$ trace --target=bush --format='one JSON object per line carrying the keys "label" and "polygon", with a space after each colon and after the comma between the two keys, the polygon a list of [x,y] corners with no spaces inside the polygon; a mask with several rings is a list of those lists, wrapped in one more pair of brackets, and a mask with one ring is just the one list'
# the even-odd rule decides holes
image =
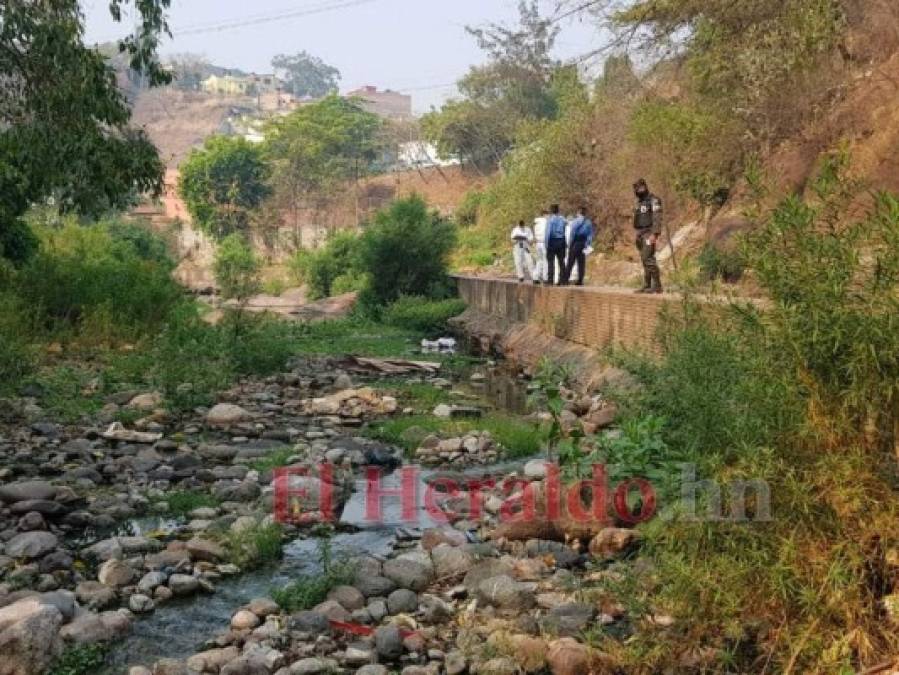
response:
{"label": "bush", "polygon": [[[296,253],[290,263],[290,268],[298,281],[307,285],[310,299],[318,299],[344,292],[348,285],[352,285],[350,278],[358,279],[359,274],[357,261],[360,242],[359,236],[353,232],[344,230],[333,233],[322,248],[313,251],[303,250]],[[340,278],[339,291],[335,286]]]}
{"label": "bush", "polygon": [[214,508],[220,506],[220,500],[210,493],[191,490],[182,490],[165,493],[163,500],[168,506],[167,513],[178,516],[186,516],[195,509],[202,508]]}
{"label": "bush", "polygon": [[382,317],[384,323],[397,327],[428,334],[437,334],[445,331],[449,319],[458,315],[465,310],[465,303],[461,299],[431,300],[417,296],[404,296],[395,301],[384,310]]}
{"label": "bush", "polygon": [[34,365],[35,352],[31,344],[31,327],[27,321],[27,311],[18,297],[9,292],[0,292],[0,381],[4,385],[17,382],[31,371]]}
{"label": "bush", "polygon": [[244,569],[249,569],[261,566],[278,560],[281,556],[283,547],[282,538],[282,530],[279,524],[270,524],[250,529],[245,529],[235,532],[229,532],[225,544],[231,562]]}
{"label": "bush", "polygon": [[718,279],[728,283],[736,283],[742,278],[745,266],[745,261],[739,250],[719,248],[712,244],[706,244],[699,255],[698,259],[700,278],[705,281],[712,281]]}
{"label": "bush", "polygon": [[462,227],[468,227],[476,225],[478,221],[479,211],[484,200],[484,193],[478,190],[470,190],[464,196],[461,202],[457,207],[453,215],[456,224]]}
{"label": "bush", "polygon": [[296,350],[293,344],[294,327],[286,321],[270,315],[250,315],[242,318],[230,312],[217,328],[229,354],[234,372],[243,375],[269,375],[284,369]]}
{"label": "bush", "polygon": [[435,212],[429,212],[425,201],[416,195],[403,200],[397,200],[386,209],[378,212],[360,240],[359,269],[368,275],[370,282],[361,301],[373,307],[384,307],[404,295],[421,295],[432,298],[446,297],[450,290],[447,273],[448,257],[456,241],[455,226]]}
{"label": "bush", "polygon": [[[42,243],[40,252],[21,268],[16,280],[16,289],[23,302],[35,312],[36,318],[44,329],[81,331],[93,321],[96,326],[99,319],[110,318],[105,324],[118,338],[133,339],[156,332],[183,295],[181,289],[171,277],[173,263],[167,256],[160,258],[144,258],[146,250],[129,238],[115,238],[106,225],[80,226],[70,222],[60,229],[41,231]],[[148,246],[153,237],[149,233],[141,239]]]}
{"label": "bush", "polygon": [[224,333],[202,321],[193,306],[185,305],[177,309],[155,340],[152,347],[155,364],[151,378],[154,384],[165,396],[168,405],[173,409],[179,411],[213,403],[217,392],[225,388],[235,376],[235,369]]}
{"label": "bush", "polygon": [[229,299],[235,299],[241,302],[260,291],[260,273],[261,265],[255,254],[241,234],[234,233],[224,238],[219,244],[216,251],[213,269],[216,281],[224,298]]}
{"label": "bush", "polygon": [[60,657],[51,665],[47,675],[92,675],[100,671],[105,662],[108,647],[100,644],[86,644],[84,645],[75,645],[67,647]]}
{"label": "bush", "polygon": [[302,576],[281,589],[274,589],[270,592],[272,597],[285,612],[292,613],[311,609],[325,600],[329,592],[337,586],[347,584],[353,580],[354,574],[353,567],[345,561],[334,561],[331,552],[330,539],[324,538],[319,541],[319,563],[322,569],[319,574]]}

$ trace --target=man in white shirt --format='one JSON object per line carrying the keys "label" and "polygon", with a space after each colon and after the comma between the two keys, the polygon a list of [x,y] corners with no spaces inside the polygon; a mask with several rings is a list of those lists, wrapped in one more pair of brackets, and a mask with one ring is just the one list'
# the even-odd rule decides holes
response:
{"label": "man in white shirt", "polygon": [[513,229],[511,235],[511,239],[513,243],[513,257],[517,276],[520,283],[525,280],[525,270],[529,276],[537,284],[534,268],[534,264],[530,252],[530,246],[534,239],[534,234],[532,230],[525,226],[525,222],[522,219]]}
{"label": "man in white shirt", "polygon": [[534,281],[536,284],[545,283],[548,278],[548,272],[546,250],[545,243],[546,229],[548,217],[548,211],[544,210],[541,215],[535,218],[533,230],[536,246],[534,273]]}

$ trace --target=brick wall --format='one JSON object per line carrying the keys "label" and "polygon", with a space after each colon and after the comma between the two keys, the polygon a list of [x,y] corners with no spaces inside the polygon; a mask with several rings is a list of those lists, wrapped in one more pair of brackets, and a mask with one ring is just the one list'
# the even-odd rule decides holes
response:
{"label": "brick wall", "polygon": [[635,346],[657,352],[656,332],[660,311],[667,305],[673,309],[681,303],[680,297],[637,294],[627,289],[600,287],[548,287],[520,284],[513,280],[489,279],[461,276],[456,278],[460,297],[472,308],[488,315],[502,319],[512,324],[529,324],[537,326],[545,334],[580,345],[595,348],[602,348],[614,345]]}

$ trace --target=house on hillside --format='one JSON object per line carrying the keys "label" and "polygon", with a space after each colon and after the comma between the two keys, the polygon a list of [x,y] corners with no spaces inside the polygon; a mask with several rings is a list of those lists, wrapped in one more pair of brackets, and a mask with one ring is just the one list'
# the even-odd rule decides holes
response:
{"label": "house on hillside", "polygon": [[205,93],[235,96],[256,96],[275,93],[280,93],[283,88],[282,83],[277,77],[271,74],[249,74],[247,75],[225,75],[221,76],[213,75],[202,82],[202,89]]}
{"label": "house on hillside", "polygon": [[412,118],[412,97],[392,90],[379,91],[376,86],[365,86],[358,89],[348,92],[345,97],[359,99],[363,108],[370,112],[387,119],[404,120]]}

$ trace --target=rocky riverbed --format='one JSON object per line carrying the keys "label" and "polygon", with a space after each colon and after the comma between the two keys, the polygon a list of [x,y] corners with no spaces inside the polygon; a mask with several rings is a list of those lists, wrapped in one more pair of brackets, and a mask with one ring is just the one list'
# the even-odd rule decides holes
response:
{"label": "rocky riverbed", "polygon": [[[546,523],[545,513],[508,523],[527,510],[531,494],[545,494],[550,478],[542,461],[493,466],[503,455],[488,433],[474,432],[458,438],[428,439],[417,459],[438,468],[408,478],[401,451],[365,438],[365,424],[405,412],[387,389],[370,387],[329,359],[305,360],[289,372],[262,380],[248,380],[221,394],[219,404],[178,420],[168,416],[155,392],[127,392],[112,398],[92,425],[64,426],[45,421],[37,399],[6,401],[8,423],[0,428],[0,663],[0,674],[41,673],[69,646],[101,643],[112,645],[107,672],[154,673],[290,674],[327,672],[416,673],[596,672],[602,658],[589,647],[590,632],[644,621],[663,626],[666,617],[631,617],[601,586],[614,571],[614,559],[633,550],[638,537],[609,519],[572,530]],[[283,479],[305,514],[320,510],[322,489],[331,494],[337,523],[331,546],[352,564],[353,575],[320,605],[288,614],[268,597],[269,590],[316,570],[316,542],[308,525],[273,526],[277,481]],[[413,520],[398,498],[375,523],[370,518],[362,467],[394,471],[391,486],[416,485]],[[599,427],[611,424],[615,411],[600,397],[570,396],[565,419]],[[261,556],[267,537],[288,542],[280,563]],[[275,479],[274,468],[288,465],[309,475]],[[111,416],[123,409],[134,412],[128,425],[110,424]],[[439,467],[461,468],[466,473],[447,473]]]}

